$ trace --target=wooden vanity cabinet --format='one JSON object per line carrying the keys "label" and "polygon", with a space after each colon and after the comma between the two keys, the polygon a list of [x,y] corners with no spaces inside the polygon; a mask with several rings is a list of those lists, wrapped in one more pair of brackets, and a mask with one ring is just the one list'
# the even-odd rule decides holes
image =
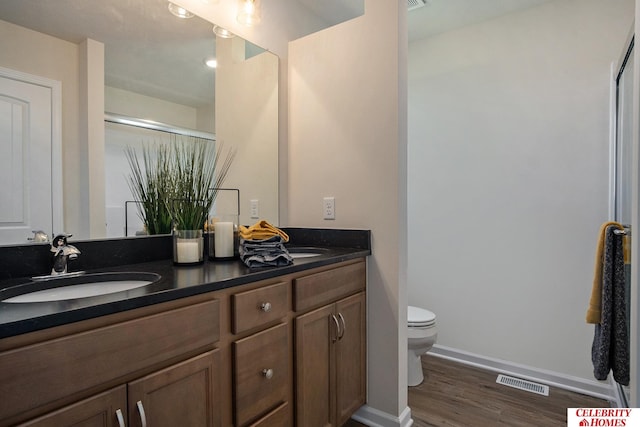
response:
{"label": "wooden vanity cabinet", "polygon": [[365,293],[366,272],[364,259],[357,259],[172,301],[0,340],[0,427],[20,425],[42,427],[81,426],[85,427],[142,426],[142,412],[149,427],[201,426],[214,427],[286,427],[341,426],[365,401],[366,361]]}
{"label": "wooden vanity cabinet", "polygon": [[[294,288],[296,307],[306,306],[312,302],[325,305],[295,317],[296,425],[308,427],[321,426],[342,426],[366,400],[366,308],[364,262],[294,280]],[[348,297],[338,298],[343,293],[353,292],[354,289],[362,291]],[[314,288],[317,295],[313,299]]]}

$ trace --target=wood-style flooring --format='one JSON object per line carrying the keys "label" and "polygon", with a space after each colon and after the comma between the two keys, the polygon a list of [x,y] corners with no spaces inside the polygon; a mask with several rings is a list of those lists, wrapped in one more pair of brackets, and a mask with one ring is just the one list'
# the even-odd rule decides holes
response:
{"label": "wood-style flooring", "polygon": [[[544,396],[495,383],[498,373],[464,365],[431,355],[424,355],[422,359],[425,381],[419,386],[409,388],[408,401],[414,422],[413,427],[430,427],[434,426],[463,427],[507,426],[511,427],[556,426],[566,426],[566,409],[576,407],[610,407],[608,401],[556,388],[550,388],[549,396]],[[351,420],[346,427],[358,427],[363,425]]]}

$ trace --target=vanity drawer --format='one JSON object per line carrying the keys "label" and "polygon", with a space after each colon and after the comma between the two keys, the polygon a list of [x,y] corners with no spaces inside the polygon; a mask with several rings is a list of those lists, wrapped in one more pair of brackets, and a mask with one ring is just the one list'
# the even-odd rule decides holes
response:
{"label": "vanity drawer", "polygon": [[288,310],[288,300],[287,291],[288,287],[286,282],[282,282],[272,285],[266,286],[232,295],[231,299],[232,309],[232,332],[236,334],[264,325],[284,317]]}
{"label": "vanity drawer", "polygon": [[294,279],[293,288],[294,311],[301,311],[321,306],[334,301],[344,296],[366,289],[366,268],[365,261],[360,261],[355,263],[309,275]]}
{"label": "vanity drawer", "polygon": [[233,343],[234,359],[234,370],[233,374],[235,411],[235,425],[243,426],[261,416],[287,400],[289,379],[289,351],[290,343],[287,324],[281,324],[237,341]]}
{"label": "vanity drawer", "polygon": [[285,427],[291,425],[291,417],[289,411],[289,405],[285,402],[277,408],[255,422],[248,427]]}

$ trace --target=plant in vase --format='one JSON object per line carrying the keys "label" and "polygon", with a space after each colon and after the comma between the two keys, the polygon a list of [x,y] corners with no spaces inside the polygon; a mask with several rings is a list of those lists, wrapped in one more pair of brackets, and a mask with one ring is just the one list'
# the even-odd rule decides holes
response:
{"label": "plant in vase", "polygon": [[170,191],[172,195],[169,201],[169,210],[173,221],[174,245],[174,262],[178,264],[201,263],[204,258],[204,246],[203,229],[218,192],[210,189],[220,187],[224,181],[235,155],[235,151],[229,150],[222,160],[223,144],[219,144],[216,150],[211,144],[199,139],[195,139],[190,143],[173,144],[172,149],[172,172],[173,178]]}
{"label": "plant in vase", "polygon": [[[218,193],[209,189],[220,187],[224,181],[235,156],[235,150],[229,150],[223,158],[222,154],[224,147],[222,143],[213,144],[208,140],[192,137],[179,138],[174,135],[169,146],[157,146],[152,149],[147,146],[143,152],[146,173],[140,173],[140,166],[136,157],[128,152],[133,175],[129,178],[137,187],[146,189],[146,193],[134,192],[137,197],[150,193],[155,197],[147,197],[149,203],[140,203],[141,215],[147,227],[146,218],[153,216],[153,212],[160,211],[169,218],[170,227],[166,232],[174,231],[174,263],[179,264],[197,264],[203,261],[204,247],[203,230],[208,214]],[[147,179],[149,175],[154,178],[161,177],[157,180]],[[149,168],[153,169],[152,173],[148,173]]]}

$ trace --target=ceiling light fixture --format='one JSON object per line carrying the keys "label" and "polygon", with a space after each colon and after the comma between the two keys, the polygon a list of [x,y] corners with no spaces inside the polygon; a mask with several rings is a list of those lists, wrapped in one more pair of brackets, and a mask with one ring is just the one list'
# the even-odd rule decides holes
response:
{"label": "ceiling light fixture", "polygon": [[175,16],[179,18],[186,19],[191,18],[195,15],[194,14],[187,10],[173,3],[169,2],[168,7],[169,11]]}
{"label": "ceiling light fixture", "polygon": [[252,26],[259,23],[261,19],[261,0],[238,0],[238,6],[237,21],[242,24],[246,26]]}
{"label": "ceiling light fixture", "polygon": [[205,61],[206,66],[212,68],[216,68],[217,66],[217,60],[215,59],[209,59]]}
{"label": "ceiling light fixture", "polygon": [[213,25],[213,33],[217,36],[215,37],[226,38],[232,38],[236,35],[232,33],[228,30],[217,25]]}

